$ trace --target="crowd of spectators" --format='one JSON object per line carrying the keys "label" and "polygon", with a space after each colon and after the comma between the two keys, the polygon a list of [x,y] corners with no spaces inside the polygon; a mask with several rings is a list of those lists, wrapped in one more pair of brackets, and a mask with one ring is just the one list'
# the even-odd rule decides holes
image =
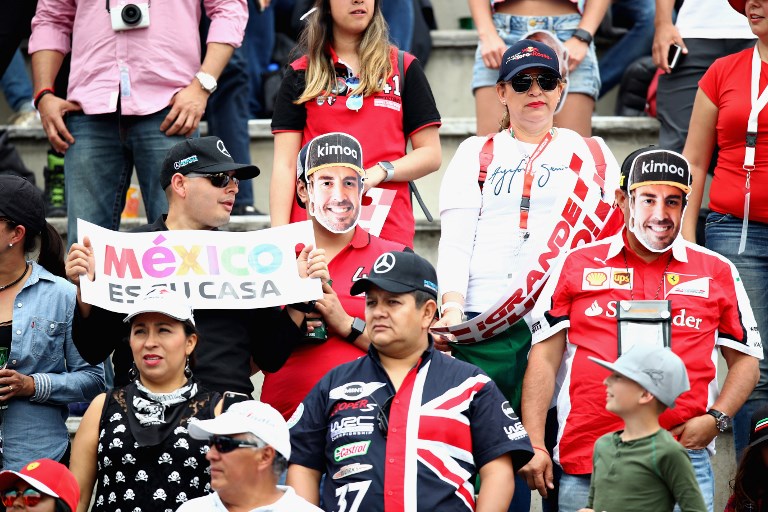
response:
{"label": "crowd of spectators", "polygon": [[[441,150],[439,110],[421,62],[412,53],[428,0],[178,0],[140,3],[39,0],[8,17],[0,59],[3,87],[19,127],[39,121],[51,146],[45,194],[22,177],[0,173],[0,495],[7,510],[74,512],[128,510],[429,510],[528,511],[535,491],[547,511],[715,511],[715,478],[711,461],[717,436],[733,429],[738,467],[727,511],[764,510],[768,501],[765,481],[751,477],[768,466],[768,359],[760,335],[768,330],[762,175],[768,104],[768,0],[605,0],[467,0],[479,36],[471,84],[478,130],[450,156]],[[317,299],[263,307],[191,307],[194,297],[156,284],[118,313],[86,293],[105,279],[107,264],[88,236],[77,236],[79,220],[117,232],[135,167],[148,220],[133,233],[155,233],[157,246],[173,231],[210,239],[236,215],[257,213],[252,186],[269,187],[272,234],[302,221],[311,238],[297,245],[288,263],[303,282],[317,284]],[[660,145],[636,149],[620,164],[605,141],[590,134],[596,102],[630,75],[640,59],[653,59]],[[441,230],[436,267],[415,253],[414,181],[438,171],[445,157],[449,162],[440,187]],[[248,119],[269,118],[275,143],[270,183],[251,161]],[[68,249],[45,217],[51,210],[50,179],[65,180]],[[90,403],[71,442],[65,421],[70,402]],[[697,230],[709,168],[715,169],[704,241]],[[17,45],[29,35],[31,82]],[[614,40],[598,59],[596,38]],[[183,263],[197,273],[194,248]],[[257,402],[252,376],[264,375]],[[211,135],[198,136],[203,118]],[[720,355],[729,373],[717,373]]]}

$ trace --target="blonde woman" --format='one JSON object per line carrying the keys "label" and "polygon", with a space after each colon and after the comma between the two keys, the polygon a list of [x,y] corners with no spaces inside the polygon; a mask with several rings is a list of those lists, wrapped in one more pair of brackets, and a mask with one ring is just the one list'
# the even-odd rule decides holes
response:
{"label": "blonde woman", "polygon": [[[381,12],[381,0],[316,0],[313,11],[308,14],[300,45],[307,52],[288,66],[276,103],[272,124],[275,141],[273,173],[270,188],[270,212],[273,227],[306,219],[306,212],[295,205],[296,161],[300,148],[314,137],[331,132],[345,132],[357,138],[363,147],[366,191],[375,187],[394,191],[395,195],[380,237],[413,247],[414,224],[408,182],[438,170],[441,162],[439,135],[440,117],[430,88],[420,64],[412,55],[399,53],[388,41],[388,30]],[[409,139],[413,150],[406,154],[405,149]]]}

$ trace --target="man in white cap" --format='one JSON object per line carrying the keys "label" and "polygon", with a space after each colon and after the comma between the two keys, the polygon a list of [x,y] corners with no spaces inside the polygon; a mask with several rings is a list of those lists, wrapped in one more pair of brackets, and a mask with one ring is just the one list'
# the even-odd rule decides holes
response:
{"label": "man in white cap", "polygon": [[208,440],[210,448],[206,457],[210,461],[211,485],[215,493],[188,501],[179,508],[178,512],[208,512],[212,511],[243,512],[260,510],[274,512],[317,512],[322,511],[297,495],[291,487],[277,485],[278,478],[285,469],[291,453],[290,437],[288,427],[282,415],[272,407],[259,401],[251,400],[233,404],[227,411],[213,419],[189,423],[189,433],[194,439]]}
{"label": "man in white cap", "polygon": [[[737,271],[729,260],[678,236],[691,183],[689,164],[680,154],[650,146],[631,153],[622,165],[620,188],[616,190],[616,201],[624,212],[626,227],[622,232],[603,241],[582,246],[568,254],[553,271],[532,312],[532,346],[523,385],[522,406],[523,423],[536,450],[533,460],[520,471],[532,489],[536,488],[544,497],[553,487],[552,461],[544,447],[545,418],[557,384],[558,439],[552,458],[563,469],[559,492],[560,512],[574,511],[586,506],[592,469],[592,448],[598,437],[621,428],[621,420],[598,406],[605,397],[601,376],[586,357],[615,361],[621,354],[621,338],[617,344],[617,312],[630,311],[633,303],[647,300],[663,306],[665,317],[671,324],[671,350],[685,362],[692,389],[679,397],[676,408],[665,411],[658,421],[687,449],[709,511],[713,510],[714,486],[710,457],[716,435],[730,428],[730,419],[739,409],[758,380],[758,359],[762,357],[762,346],[750,304]],[[729,368],[722,390],[718,395],[716,360],[718,347]]]}

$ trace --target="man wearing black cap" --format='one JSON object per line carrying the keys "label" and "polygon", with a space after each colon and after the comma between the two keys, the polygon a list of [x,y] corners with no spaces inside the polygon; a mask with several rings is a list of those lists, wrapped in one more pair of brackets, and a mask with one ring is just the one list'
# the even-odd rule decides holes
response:
{"label": "man wearing black cap", "polygon": [[[726,258],[684,240],[679,234],[691,180],[688,162],[678,153],[649,146],[631,153],[622,165],[621,188],[616,190],[616,201],[624,212],[626,227],[619,235],[573,250],[554,270],[532,313],[532,348],[523,384],[522,411],[535,448],[543,446],[545,416],[554,392],[557,372],[560,390],[557,399],[559,429],[554,458],[564,472],[560,480],[559,505],[561,512],[575,511],[586,505],[592,467],[592,448],[598,437],[620,428],[622,423],[603,409],[605,396],[600,377],[587,360],[587,356],[614,361],[621,354],[622,338],[617,339],[617,316],[647,307],[647,301],[657,301],[666,309],[659,314],[671,324],[671,348],[686,364],[692,389],[679,397],[676,408],[664,412],[658,420],[687,448],[709,511],[713,509],[714,485],[709,455],[714,447],[714,437],[730,427],[730,418],[741,406],[758,379],[757,359],[762,357],[761,343],[748,298],[735,268]],[[521,471],[532,489],[536,487],[543,496],[552,486],[552,463],[546,451],[537,449],[533,460]],[[718,348],[730,368],[718,397],[716,352]]]}
{"label": "man wearing black cap", "polygon": [[[366,356],[331,370],[312,390],[291,419],[292,452],[287,483],[309,501],[318,504],[320,476],[326,474],[322,497],[327,510],[344,510],[349,503],[364,511],[403,510],[425,511],[506,510],[513,495],[514,468],[523,465],[532,457],[532,449],[518,417],[493,382],[478,368],[436,351],[428,331],[436,314],[437,274],[429,262],[411,252],[386,252],[376,260],[368,277],[354,283],[351,294],[366,293],[366,331],[372,343]],[[478,471],[483,483],[476,505],[473,483]]]}
{"label": "man wearing black cap", "polygon": [[[293,309],[264,308],[252,310],[201,310],[195,310],[201,341],[196,352],[197,360],[195,375],[210,389],[221,392],[234,391],[250,394],[252,390],[250,359],[261,369],[274,372],[285,362],[295,344],[301,340],[302,334],[298,327],[303,320],[303,314]],[[188,139],[174,146],[167,154],[161,172],[161,182],[169,202],[169,212],[151,224],[138,227],[133,232],[154,232],[185,229],[190,230],[214,230],[228,223],[240,180],[252,179],[260,173],[258,167],[234,163],[222,141],[216,137],[203,137],[196,139]],[[114,351],[115,384],[120,386],[128,383],[132,357],[128,344],[123,342],[129,332],[121,320],[121,315],[81,302],[78,282],[85,273],[93,280],[96,266],[87,236],[82,244],[72,244],[66,264],[68,278],[78,286],[78,305],[83,319],[75,325],[74,338],[78,349],[86,360],[93,363],[104,361]]]}
{"label": "man wearing black cap", "polygon": [[[356,224],[360,215],[363,186],[363,150],[358,140],[347,134],[334,132],[318,136],[307,143],[300,152],[297,164],[296,200],[300,206],[307,208],[307,217],[311,219],[317,248],[324,253],[332,283],[323,283],[323,298],[317,301],[313,310],[307,313],[307,343],[296,348],[280,370],[265,374],[261,396],[261,400],[275,407],[286,419],[290,417],[313,386],[329,371],[339,365],[363,357],[371,343],[365,331],[365,301],[363,297],[350,295],[349,290],[353,283],[370,273],[377,258],[385,252],[405,250],[405,245],[373,236]],[[320,335],[324,327],[326,336]]]}

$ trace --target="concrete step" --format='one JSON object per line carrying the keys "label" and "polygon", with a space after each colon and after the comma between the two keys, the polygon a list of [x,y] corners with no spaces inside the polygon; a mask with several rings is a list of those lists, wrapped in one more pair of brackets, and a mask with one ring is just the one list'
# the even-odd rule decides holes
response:
{"label": "concrete step", "polygon": [[476,30],[439,30],[432,31],[433,49],[425,70],[429,82],[433,91],[439,111],[444,118],[455,117],[475,117],[475,108],[474,97],[471,90],[471,83],[475,52],[478,39]]}
{"label": "concrete step", "polygon": [[432,5],[438,29],[444,30],[459,29],[459,18],[471,16],[467,0],[432,0]]}
{"label": "concrete step", "polygon": [[[596,136],[602,136],[620,163],[627,154],[639,147],[658,142],[658,122],[651,118],[637,118],[593,116],[593,131]],[[439,188],[443,173],[460,143],[475,132],[475,119],[471,117],[454,118],[444,117],[443,125],[440,131],[443,159],[440,171],[419,180],[417,184],[424,200],[433,215],[437,217]],[[260,167],[262,173],[256,180],[254,189],[256,206],[263,212],[268,212],[268,186],[272,171],[273,147],[273,139],[268,120],[250,120],[249,125],[252,161]],[[8,127],[11,140],[18,149],[26,165],[36,173],[39,186],[43,185],[42,170],[45,162],[48,145],[42,129],[20,129],[13,127]],[[417,205],[414,210],[417,219],[426,219]],[[206,134],[206,127],[204,123],[201,127],[202,134]]]}

